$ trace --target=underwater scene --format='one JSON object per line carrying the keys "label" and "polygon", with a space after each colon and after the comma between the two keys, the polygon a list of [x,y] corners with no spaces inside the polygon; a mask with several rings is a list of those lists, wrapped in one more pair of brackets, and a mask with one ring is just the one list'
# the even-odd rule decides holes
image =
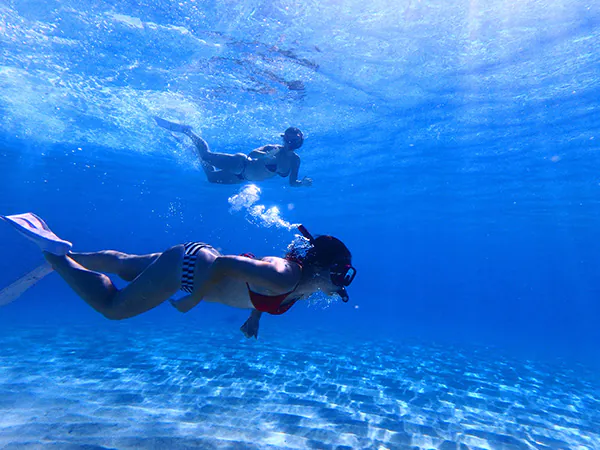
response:
{"label": "underwater scene", "polygon": [[0,0],[0,449],[314,449],[491,450],[600,449],[600,4],[591,1],[293,0],[169,0],[147,1]]}

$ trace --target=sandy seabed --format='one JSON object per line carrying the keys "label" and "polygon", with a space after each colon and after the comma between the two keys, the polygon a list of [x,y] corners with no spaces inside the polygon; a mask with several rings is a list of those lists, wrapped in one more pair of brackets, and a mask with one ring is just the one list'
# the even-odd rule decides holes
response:
{"label": "sandy seabed", "polygon": [[0,331],[0,449],[185,449],[189,448],[218,449],[462,449],[600,449],[600,381],[583,368],[511,359],[486,348],[469,348],[387,340],[353,341],[322,333],[287,334],[285,340],[269,337],[247,342],[232,336],[231,330],[197,330],[118,327],[4,328]]}

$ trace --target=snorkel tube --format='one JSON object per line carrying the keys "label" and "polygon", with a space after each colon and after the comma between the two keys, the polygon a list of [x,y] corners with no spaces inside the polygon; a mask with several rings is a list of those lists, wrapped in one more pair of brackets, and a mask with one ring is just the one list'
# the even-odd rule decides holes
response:
{"label": "snorkel tube", "polygon": [[[300,224],[297,227],[303,237],[309,240],[310,244],[314,246],[316,241],[309,231],[308,231],[304,225]],[[341,298],[344,303],[347,303],[349,300],[349,296],[345,288],[345,287],[342,286],[337,292],[338,294]]]}
{"label": "snorkel tube", "polygon": [[303,236],[304,237],[309,240],[309,242],[313,245],[315,244],[315,240],[308,230],[307,230],[305,226],[301,224],[299,224],[297,228]]}

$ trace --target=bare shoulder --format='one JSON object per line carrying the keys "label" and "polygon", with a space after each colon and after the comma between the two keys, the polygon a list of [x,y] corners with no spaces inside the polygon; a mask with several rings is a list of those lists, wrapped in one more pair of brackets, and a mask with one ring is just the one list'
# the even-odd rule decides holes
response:
{"label": "bare shoulder", "polygon": [[270,277],[287,277],[291,275],[295,275],[297,271],[300,271],[300,265],[280,257],[273,257],[269,256],[257,259],[243,255],[226,255],[218,258],[220,266],[225,266],[229,269],[239,270],[247,274],[259,274]]}
{"label": "bare shoulder", "polygon": [[277,274],[276,276],[281,290],[286,291],[293,289],[299,282],[302,274],[302,268],[296,263],[280,257],[266,257],[261,260],[269,264]]}
{"label": "bare shoulder", "polygon": [[246,256],[231,256],[223,258],[231,262],[227,264],[227,275],[233,275],[257,287],[261,287],[276,292],[284,292],[295,286],[299,281],[301,274],[301,270],[298,265],[283,258],[275,257],[265,257],[259,260],[245,257]]}
{"label": "bare shoulder", "polygon": [[276,257],[269,257],[271,256],[262,258],[262,262],[263,261],[272,265],[274,269],[283,274],[292,273],[299,270],[299,265],[295,263],[284,258]]}

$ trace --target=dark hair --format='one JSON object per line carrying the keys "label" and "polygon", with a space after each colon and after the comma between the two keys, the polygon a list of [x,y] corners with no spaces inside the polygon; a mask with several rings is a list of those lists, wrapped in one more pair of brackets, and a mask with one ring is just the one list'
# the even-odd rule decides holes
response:
{"label": "dark hair", "polygon": [[326,235],[321,235],[314,239],[311,243],[312,244],[308,251],[303,255],[296,249],[291,249],[286,256],[286,259],[294,260],[305,266],[329,267],[336,263],[350,263],[352,258],[351,253],[342,241],[332,236]]}
{"label": "dark hair", "polygon": [[285,131],[282,137],[294,136],[298,136],[303,139],[304,139],[303,132],[302,134],[301,130],[295,127],[288,127]]}

